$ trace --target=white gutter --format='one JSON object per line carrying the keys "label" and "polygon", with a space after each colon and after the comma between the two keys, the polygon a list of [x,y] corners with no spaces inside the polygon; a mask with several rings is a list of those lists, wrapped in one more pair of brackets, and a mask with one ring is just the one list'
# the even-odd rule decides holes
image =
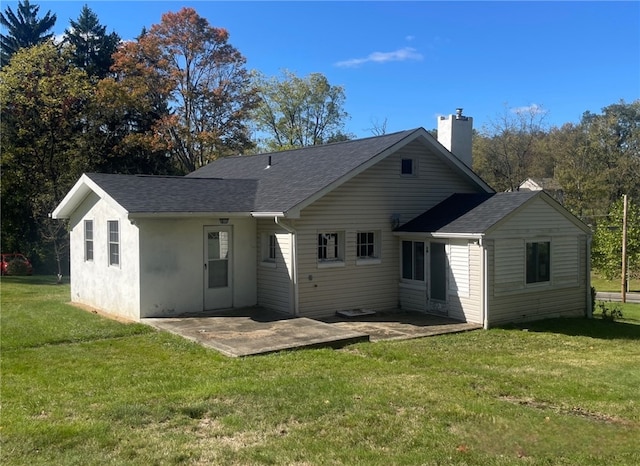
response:
{"label": "white gutter", "polygon": [[299,316],[298,287],[297,255],[297,231],[292,227],[282,222],[278,216],[274,217],[275,224],[281,227],[291,235],[292,239],[290,244],[291,262],[291,272],[293,283],[292,291],[293,297],[293,316]]}
{"label": "white gutter", "polygon": [[488,299],[487,280],[488,268],[487,251],[485,243],[483,240],[485,238],[480,238],[479,244],[482,250],[481,261],[481,295],[482,317],[482,324],[484,329],[486,330],[489,328],[488,321]]}
{"label": "white gutter", "polygon": [[284,212],[251,212],[251,216],[255,218],[262,218],[283,217],[285,216]]}

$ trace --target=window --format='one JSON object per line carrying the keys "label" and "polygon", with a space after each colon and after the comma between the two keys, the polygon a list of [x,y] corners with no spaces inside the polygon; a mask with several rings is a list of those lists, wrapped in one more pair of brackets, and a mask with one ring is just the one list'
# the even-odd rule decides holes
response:
{"label": "window", "polygon": [[329,265],[333,264],[344,265],[343,258],[343,234],[338,232],[329,232],[327,233],[319,233],[318,236],[317,255],[319,264]]}
{"label": "window", "polygon": [[85,253],[85,261],[93,261],[93,220],[84,220],[84,231]]}
{"label": "window", "polygon": [[424,281],[425,279],[425,243],[417,241],[402,241],[402,278],[407,280]]}
{"label": "window", "polygon": [[262,233],[261,249],[262,263],[269,266],[274,267],[276,262],[277,246],[278,245],[276,235],[275,233]]}
{"label": "window", "polygon": [[403,158],[401,161],[401,175],[409,176],[415,174],[414,160],[410,158]]}
{"label": "window", "polygon": [[268,237],[268,241],[267,260],[271,261],[275,261],[276,257],[276,250],[277,246],[276,235],[271,233]]}
{"label": "window", "polygon": [[380,233],[377,231],[370,231],[368,232],[358,232],[356,239],[356,255],[357,259],[356,264],[365,264],[380,263]]}
{"label": "window", "polygon": [[526,245],[526,283],[529,284],[531,283],[550,282],[550,241],[544,242],[528,242]]}
{"label": "window", "polygon": [[109,261],[109,265],[116,266],[120,266],[119,236],[119,221],[108,221],[108,233]]}

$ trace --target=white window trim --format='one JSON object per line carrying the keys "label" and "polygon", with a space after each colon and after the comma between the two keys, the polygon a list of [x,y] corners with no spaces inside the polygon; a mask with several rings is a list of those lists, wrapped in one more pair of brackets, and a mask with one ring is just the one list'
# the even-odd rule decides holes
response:
{"label": "white window trim", "polygon": [[[109,267],[120,268],[122,260],[121,259],[122,256],[120,223],[119,220],[107,220],[107,261]],[[111,231],[110,227],[113,222],[117,225],[118,238],[118,242],[111,242]],[[112,244],[118,244],[118,263],[112,263],[111,248]]]}
{"label": "white window trim", "polygon": [[[84,248],[84,262],[93,262],[95,257],[95,240],[94,236],[95,227],[94,229],[95,224],[93,219],[85,219],[83,223]],[[91,230],[92,236],[90,240],[87,239],[87,224],[89,221],[91,224]],[[88,259],[87,248],[88,241],[90,241],[92,245],[91,249],[92,251],[92,257]]]}
{"label": "white window trim", "polygon": [[[381,254],[381,230],[361,230],[356,233],[356,266],[376,265],[382,263]],[[374,243],[373,241],[374,251],[374,256],[369,257],[359,256],[359,235],[363,233],[373,233],[374,237]]]}
{"label": "white window trim", "polygon": [[[341,230],[324,230],[322,231],[318,231],[316,235],[316,256],[318,268],[322,268],[345,267],[345,232]],[[338,250],[336,259],[321,259],[318,255],[318,251],[320,246],[319,241],[319,235],[331,235],[333,234],[337,235],[337,248]]]}

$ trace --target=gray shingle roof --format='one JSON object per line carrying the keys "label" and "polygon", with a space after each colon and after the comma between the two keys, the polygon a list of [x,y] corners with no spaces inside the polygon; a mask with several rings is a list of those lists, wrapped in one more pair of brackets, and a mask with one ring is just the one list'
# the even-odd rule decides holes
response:
{"label": "gray shingle roof", "polygon": [[521,206],[534,196],[539,195],[539,192],[508,192],[504,193],[482,193],[464,194],[460,193],[454,194],[424,213],[399,227],[396,231],[410,232],[472,234],[483,233],[498,222]]}
{"label": "gray shingle roof", "polygon": [[[418,128],[386,135],[292,150],[248,156],[240,156],[221,158],[184,177],[129,175],[86,174],[94,182],[129,213],[178,213],[239,212],[288,213],[293,214],[320,195],[375,163],[386,155],[421,136],[432,139],[424,129]],[[74,208],[71,203],[79,202],[83,190],[79,190],[56,208],[55,214],[64,217]],[[491,189],[480,179],[468,171],[467,176],[471,182],[486,190]],[[443,151],[440,155],[445,156],[446,150],[436,148],[436,152]],[[451,164],[458,159],[452,156]]]}
{"label": "gray shingle roof", "polygon": [[186,176],[201,178],[214,177],[228,179],[249,179],[258,181],[254,211],[285,212],[357,168],[419,130],[414,129],[381,136],[285,151],[248,156],[225,157],[212,162]]}
{"label": "gray shingle roof", "polygon": [[100,174],[93,173],[86,175],[97,184],[117,202],[130,213],[221,212],[252,212],[257,186],[257,180],[247,180],[193,179],[182,177]]}

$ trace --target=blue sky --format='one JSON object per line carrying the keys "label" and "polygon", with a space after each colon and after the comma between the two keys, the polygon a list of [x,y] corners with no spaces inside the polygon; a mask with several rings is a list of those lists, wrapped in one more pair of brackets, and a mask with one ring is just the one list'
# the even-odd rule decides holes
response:
{"label": "blue sky", "polygon": [[[163,13],[191,6],[213,26],[227,28],[231,42],[247,59],[247,67],[273,77],[285,68],[302,77],[315,71],[324,74],[331,84],[344,86],[346,94],[345,110],[351,115],[344,128],[359,137],[371,136],[371,127],[386,122],[387,132],[420,127],[435,128],[437,116],[453,113],[458,106],[474,119],[474,127],[480,130],[506,111],[536,106],[548,112],[545,121],[549,126],[578,121],[584,111],[599,113],[603,107],[623,100],[630,102],[640,98],[640,2],[549,2],[463,1],[358,2],[138,1],[68,1],[30,0],[40,7],[40,17],[49,10],[57,15],[56,33],[61,34],[72,19],[77,19],[84,3],[92,9],[109,32],[115,31],[124,39],[133,39],[144,28],[160,22]],[[2,12],[9,6],[15,11],[18,2],[2,0]]]}

